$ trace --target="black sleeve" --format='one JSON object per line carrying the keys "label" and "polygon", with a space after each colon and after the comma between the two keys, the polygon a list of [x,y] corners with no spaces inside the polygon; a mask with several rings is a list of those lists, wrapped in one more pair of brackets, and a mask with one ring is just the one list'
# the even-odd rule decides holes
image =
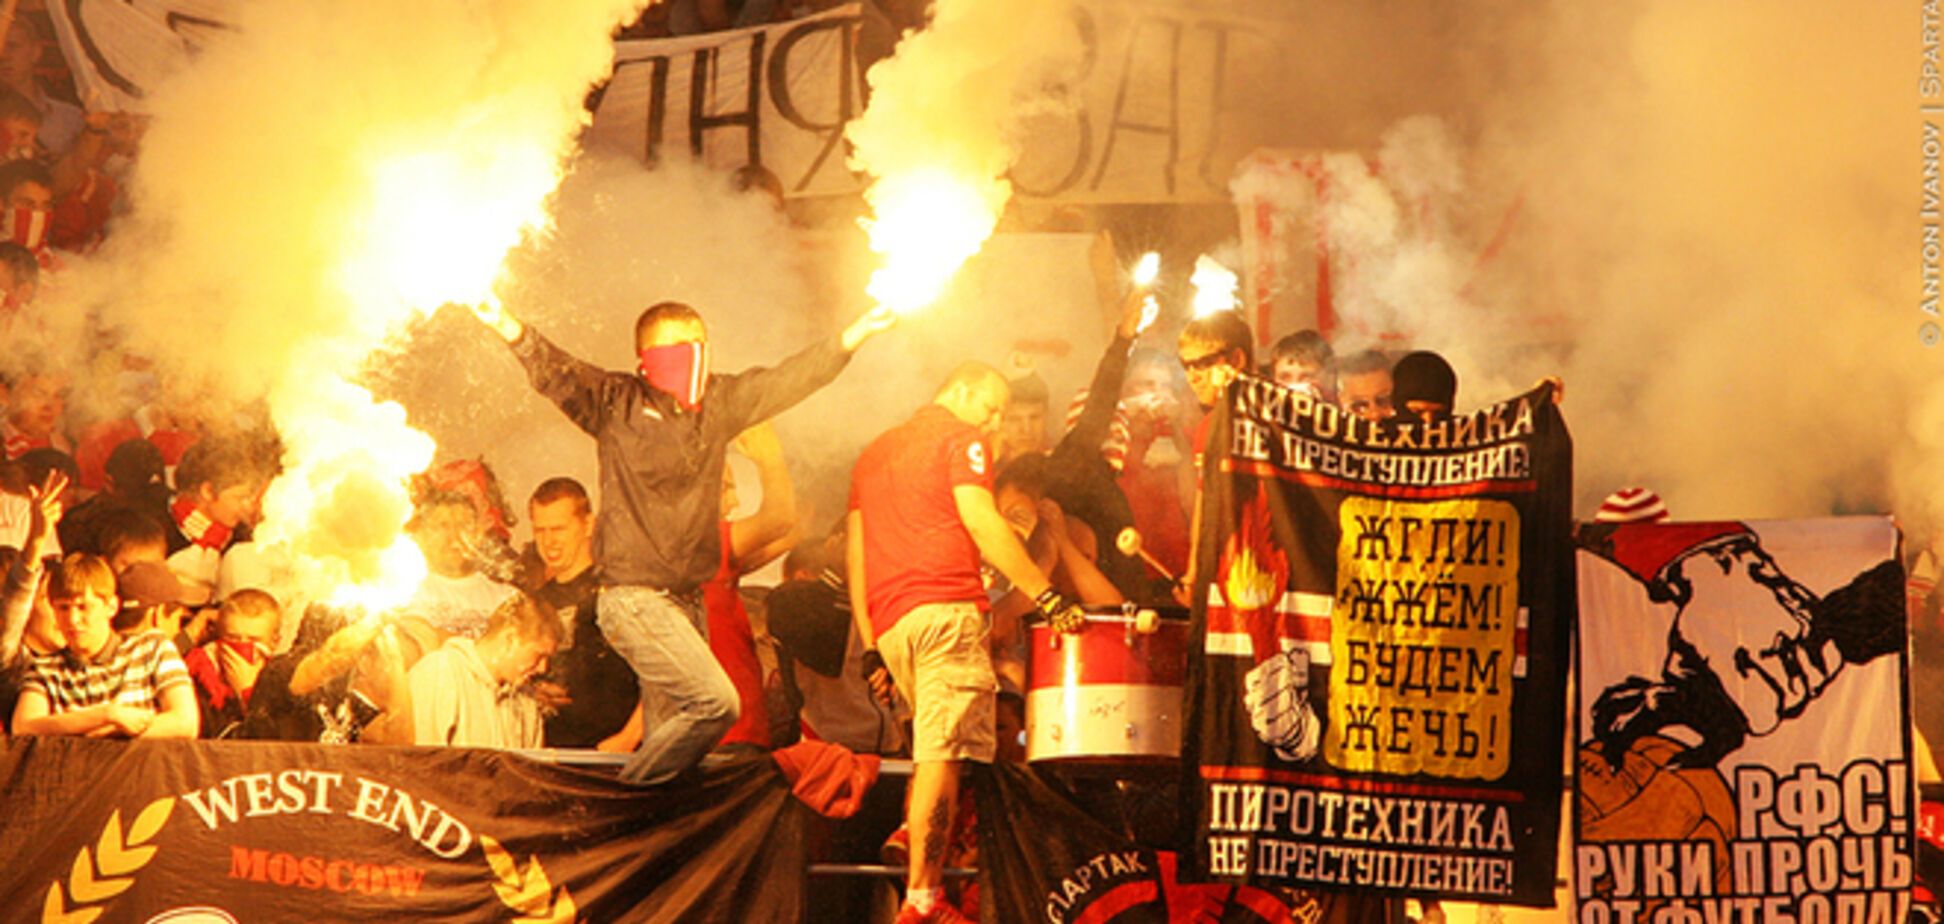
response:
{"label": "black sleeve", "polygon": [[1059,449],[1098,452],[1108,436],[1117,406],[1128,363],[1131,341],[1116,334],[1099,363],[1089,387],[1087,401],[1074,425],[1061,441]]}
{"label": "black sleeve", "polygon": [[716,381],[718,408],[732,432],[739,432],[791,407],[833,380],[847,364],[851,354],[842,348],[837,337],[833,336],[817,341],[773,367],[757,367]]}
{"label": "black sleeve", "polygon": [[525,369],[534,388],[554,403],[578,426],[591,435],[597,434],[606,416],[609,403],[615,396],[614,381],[615,375],[574,357],[542,336],[530,325],[525,325],[520,336],[510,344],[512,351]]}

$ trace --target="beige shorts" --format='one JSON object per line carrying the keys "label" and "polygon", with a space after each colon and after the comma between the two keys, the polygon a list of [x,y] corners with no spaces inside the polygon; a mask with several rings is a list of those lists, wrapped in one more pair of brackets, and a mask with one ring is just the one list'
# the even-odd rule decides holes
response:
{"label": "beige shorts", "polygon": [[913,717],[913,760],[920,762],[963,760],[991,763],[995,753],[994,709],[997,686],[988,648],[989,620],[973,603],[924,604],[904,614],[876,643],[896,687],[911,706]]}

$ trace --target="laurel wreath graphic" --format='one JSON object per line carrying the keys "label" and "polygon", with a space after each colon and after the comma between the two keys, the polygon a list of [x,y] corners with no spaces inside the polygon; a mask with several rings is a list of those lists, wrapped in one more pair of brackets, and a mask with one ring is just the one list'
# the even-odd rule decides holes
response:
{"label": "laurel wreath graphic", "polygon": [[519,870],[516,860],[493,838],[482,834],[479,839],[484,853],[495,875],[493,887],[502,904],[523,916],[515,919],[515,924],[573,924],[578,918],[577,906],[567,888],[563,886],[556,892],[537,856],[529,856],[528,866],[523,873]]}
{"label": "laurel wreath graphic", "polygon": [[67,880],[66,897],[75,907],[70,911],[64,900],[61,880],[54,880],[48,891],[41,920],[45,924],[89,924],[106,911],[100,904],[118,895],[134,884],[134,875],[154,858],[158,848],[144,845],[158,833],[171,815],[177,798],[167,795],[152,802],[139,813],[124,835],[119,808],[112,813],[92,852],[85,845],[77,854]]}

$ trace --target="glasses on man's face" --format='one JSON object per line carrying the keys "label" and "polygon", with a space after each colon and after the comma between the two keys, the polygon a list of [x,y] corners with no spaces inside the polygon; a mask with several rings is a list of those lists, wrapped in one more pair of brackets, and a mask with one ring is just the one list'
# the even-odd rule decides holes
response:
{"label": "glasses on man's face", "polygon": [[1227,358],[1225,351],[1218,350],[1192,360],[1182,360],[1183,367],[1191,374],[1208,372],[1223,365]]}

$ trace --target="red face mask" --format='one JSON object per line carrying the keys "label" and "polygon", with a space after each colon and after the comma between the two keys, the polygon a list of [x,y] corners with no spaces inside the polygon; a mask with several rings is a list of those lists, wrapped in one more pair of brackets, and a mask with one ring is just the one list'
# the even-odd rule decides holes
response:
{"label": "red face mask", "polygon": [[4,239],[18,244],[30,250],[39,251],[45,243],[47,230],[51,213],[47,210],[7,208],[0,211],[0,235],[4,235]]}
{"label": "red face mask", "polygon": [[640,373],[651,386],[672,396],[686,410],[693,411],[697,409],[705,391],[708,376],[706,343],[685,342],[649,348],[640,351]]}
{"label": "red face mask", "polygon": [[259,664],[269,659],[269,653],[263,646],[256,642],[248,640],[220,639],[219,643],[250,663]]}

